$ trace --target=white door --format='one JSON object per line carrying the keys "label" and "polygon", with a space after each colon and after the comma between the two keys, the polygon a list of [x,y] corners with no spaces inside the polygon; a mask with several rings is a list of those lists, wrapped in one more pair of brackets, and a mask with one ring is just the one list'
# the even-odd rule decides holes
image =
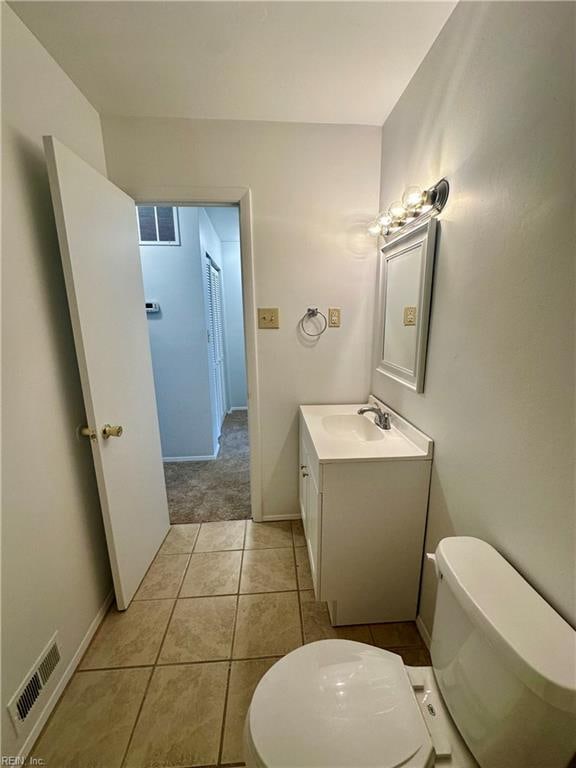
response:
{"label": "white door", "polygon": [[206,274],[208,293],[208,335],[212,381],[214,392],[216,432],[219,437],[226,412],[225,365],[222,300],[221,276],[219,271],[214,265],[211,259],[207,255],[206,260]]}
{"label": "white door", "polygon": [[[91,443],[118,608],[127,608],[169,528],[169,521],[147,326],[134,201],[53,137],[47,136],[44,141],[51,190],[88,425],[94,433]],[[122,426],[121,436],[103,437],[105,425]]]}

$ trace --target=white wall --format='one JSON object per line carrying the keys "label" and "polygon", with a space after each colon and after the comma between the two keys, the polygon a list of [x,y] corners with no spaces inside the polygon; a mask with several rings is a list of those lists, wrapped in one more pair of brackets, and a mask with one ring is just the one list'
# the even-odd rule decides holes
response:
{"label": "white wall", "polygon": [[200,247],[202,259],[204,259],[208,253],[213,262],[222,270],[222,266],[221,241],[213,225],[204,208],[199,208],[199,225]]}
{"label": "white wall", "polygon": [[216,450],[213,438],[208,387],[209,377],[201,252],[199,234],[199,208],[181,207],[178,211],[181,240],[181,246],[140,246],[146,301],[159,301],[161,313],[148,315],[148,321],[163,455],[164,459],[212,456]]}
{"label": "white wall", "polygon": [[[426,548],[432,552],[440,538],[454,534],[479,536],[496,546],[567,619],[576,622],[575,573],[574,422],[574,275],[575,258],[573,192],[574,168],[574,3],[462,3],[457,7],[383,128],[381,204],[397,199],[406,185],[432,183],[446,174],[451,184],[451,196],[442,217],[436,266],[425,393],[420,396],[383,377],[376,381],[375,393],[436,440]],[[429,629],[432,624],[435,584],[432,567],[425,565],[420,611]]]}
{"label": "white wall", "polygon": [[51,691],[59,681],[112,587],[89,442],[76,437],[75,430],[85,419],[42,145],[42,134],[53,134],[105,174],[105,163],[98,114],[4,2],[2,6],[2,118],[2,251],[3,374],[2,477],[2,755],[18,755],[26,735],[17,740],[4,706],[56,629],[63,659],[49,684]]}
{"label": "white wall", "polygon": [[[108,117],[102,119],[110,179],[136,198],[152,186],[251,187],[253,196],[253,228],[257,304],[280,307],[281,328],[276,331],[258,331],[263,469],[263,510],[266,517],[297,515],[297,408],[300,403],[365,401],[369,387],[375,257],[374,241],[366,236],[366,224],[377,208],[381,129],[375,127]],[[297,321],[310,305],[342,307],[342,328],[329,330],[315,347],[299,340]]]}
{"label": "white wall", "polygon": [[224,294],[226,350],[226,365],[228,385],[229,408],[245,408],[247,404],[247,388],[243,315],[241,261],[240,242],[222,242],[222,255],[224,280],[223,284]]}

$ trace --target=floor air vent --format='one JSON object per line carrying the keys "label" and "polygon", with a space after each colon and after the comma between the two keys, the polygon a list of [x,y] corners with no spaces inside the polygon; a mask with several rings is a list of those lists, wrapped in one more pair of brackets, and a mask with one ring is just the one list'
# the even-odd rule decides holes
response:
{"label": "floor air vent", "polygon": [[57,642],[57,632],[50,641],[29,673],[8,704],[8,709],[17,731],[19,731],[32,711],[36,703],[42,696],[43,690],[60,660],[60,654]]}

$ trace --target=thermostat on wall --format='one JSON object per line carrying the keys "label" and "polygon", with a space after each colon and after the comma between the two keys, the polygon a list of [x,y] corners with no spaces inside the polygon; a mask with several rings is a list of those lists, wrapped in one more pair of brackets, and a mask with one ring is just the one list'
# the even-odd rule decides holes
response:
{"label": "thermostat on wall", "polygon": [[145,304],[146,312],[147,314],[158,313],[160,312],[160,306],[158,302],[146,302]]}

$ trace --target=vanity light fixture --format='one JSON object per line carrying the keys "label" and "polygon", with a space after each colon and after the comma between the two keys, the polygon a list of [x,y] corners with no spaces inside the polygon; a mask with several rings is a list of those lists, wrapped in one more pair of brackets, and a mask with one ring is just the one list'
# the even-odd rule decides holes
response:
{"label": "vanity light fixture", "polygon": [[382,212],[369,224],[368,229],[369,234],[376,237],[381,236],[385,237],[396,234],[401,228],[418,220],[425,216],[439,215],[447,201],[449,193],[449,182],[444,178],[428,189],[424,190],[416,186],[407,187],[401,199],[392,203],[386,211]]}

